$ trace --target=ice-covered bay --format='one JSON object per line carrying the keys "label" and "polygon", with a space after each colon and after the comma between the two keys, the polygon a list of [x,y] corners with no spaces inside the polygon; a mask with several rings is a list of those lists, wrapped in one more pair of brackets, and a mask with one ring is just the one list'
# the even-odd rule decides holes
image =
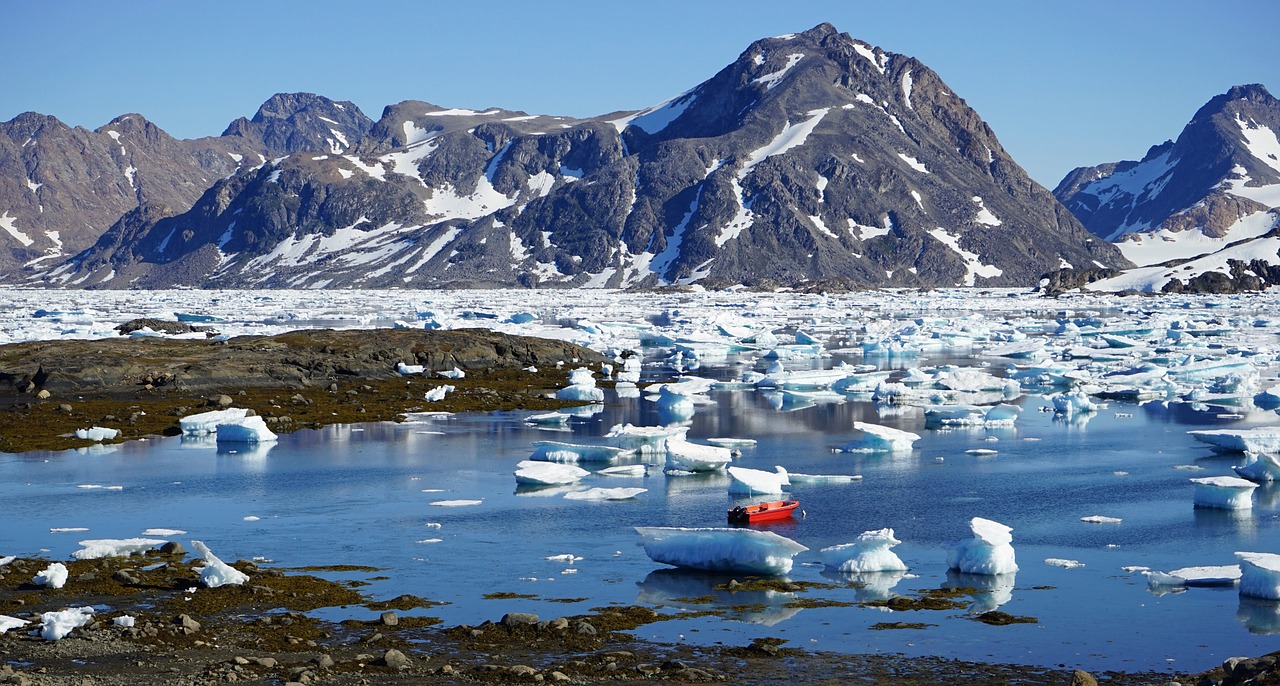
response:
{"label": "ice-covered bay", "polygon": [[[0,553],[68,559],[81,539],[129,539],[160,528],[185,531],[176,541],[204,540],[225,561],[262,556],[284,566],[359,564],[382,568],[367,590],[382,598],[412,592],[450,603],[424,611],[449,623],[477,623],[513,611],[572,615],[606,603],[642,603],[675,613],[683,598],[714,597],[726,616],[677,619],[640,628],[638,635],[666,640],[745,642],[760,636],[786,636],[794,645],[846,652],[882,651],[1101,669],[1204,669],[1234,655],[1256,655],[1273,650],[1280,605],[1240,600],[1234,589],[1198,589],[1155,596],[1134,566],[1160,570],[1236,563],[1235,551],[1280,552],[1280,489],[1263,483],[1243,512],[1195,508],[1192,477],[1229,476],[1245,456],[1215,453],[1186,431],[1277,426],[1280,416],[1251,399],[1275,384],[1276,308],[1268,296],[1045,300],[1010,291],[856,294],[841,296],[676,293],[567,297],[565,293],[257,292],[76,293],[7,291],[0,312],[4,334],[22,339],[96,335],[133,316],[208,318],[224,333],[268,333],[307,326],[473,326],[572,339],[602,350],[644,349],[639,393],[605,388],[604,406],[549,425],[525,422],[530,413],[423,416],[417,423],[333,427],[295,432],[253,449],[171,438],[44,455],[0,455],[0,498],[7,504]],[[803,593],[762,593],[745,613],[740,600],[716,589],[726,578],[665,569],[636,545],[636,526],[721,527],[728,507],[751,500],[730,494],[728,473],[664,474],[665,453],[640,451],[620,460],[650,467],[543,488],[513,484],[512,471],[544,441],[604,446],[614,426],[657,427],[666,420],[684,424],[689,442],[742,438],[735,466],[799,474],[860,474],[858,482],[793,481],[787,493],[801,501],[805,516],[766,527],[810,549],[796,556],[789,578],[832,585]],[[1039,618],[1039,624],[989,628],[955,613],[889,618],[877,609],[854,606],[800,608],[796,597],[859,602],[873,587],[825,567],[819,551],[887,527],[903,542],[892,549],[912,573],[876,580],[875,595],[904,594],[945,586],[974,588],[973,606]],[[873,401],[875,386],[833,384],[845,401],[779,409],[746,377],[779,363],[788,370],[872,367],[897,385],[891,402]],[[969,537],[973,516],[1012,526],[1021,569],[1008,584],[947,571],[947,545]],[[682,373],[714,381],[686,419],[667,417],[643,389]],[[948,405],[1019,407],[1009,425],[930,426],[925,409]],[[919,434],[910,451],[883,454],[837,452],[863,435],[858,422]],[[1227,358],[1243,360],[1248,378],[1199,379],[1187,372]],[[1050,395],[1073,389],[1092,395],[1093,410],[1056,414]],[[573,499],[564,494],[598,487],[647,489],[626,500]],[[1018,381],[1019,394],[985,389],[957,367]],[[1039,358],[980,354],[1027,340],[1038,344]],[[863,631],[876,622],[899,620],[938,624],[925,630]],[[723,340],[715,357],[678,340]],[[536,596],[499,603],[482,597],[497,590]],[[1024,562],[1048,559],[1079,560],[1076,570]],[[91,530],[74,538],[49,533],[88,522]],[[826,345],[820,357],[793,333],[798,330]],[[1142,345],[1115,349],[1102,334],[1136,341]],[[1080,521],[1100,512],[1119,521],[1103,526]],[[118,484],[120,489],[77,488],[86,484]],[[573,555],[572,575],[556,556]]]}

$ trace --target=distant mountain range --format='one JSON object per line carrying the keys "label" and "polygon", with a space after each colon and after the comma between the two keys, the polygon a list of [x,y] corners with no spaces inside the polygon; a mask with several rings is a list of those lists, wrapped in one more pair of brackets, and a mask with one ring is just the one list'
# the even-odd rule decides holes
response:
{"label": "distant mountain range", "polygon": [[[883,51],[822,24],[806,32],[757,41],[722,71],[684,93],[645,110],[574,119],[503,110],[462,111],[409,100],[386,108],[375,123],[352,104],[309,94],[276,94],[250,119],[237,119],[220,136],[180,142],[137,115],[124,115],[95,131],[68,127],[52,117],[28,113],[0,125],[0,275],[10,283],[88,288],[546,287],[651,287],[686,284],[831,289],[888,286],[1029,286],[1056,269],[1109,275],[1147,257],[1107,238],[1163,230],[1239,236],[1235,223],[1276,204],[1247,195],[1279,180],[1264,154],[1277,129],[1275,101],[1259,85],[1233,89],[1206,118],[1263,154],[1235,160],[1217,178],[1185,183],[1154,167],[1207,154],[1199,140],[1166,144],[1141,161],[1073,171],[1054,195],[1028,178],[980,117],[929,68],[912,58]],[[1224,194],[1197,211],[1200,186]]]}
{"label": "distant mountain range", "polygon": [[1280,103],[1261,85],[1236,86],[1202,106],[1176,139],[1153,147],[1141,161],[1126,161],[1072,170],[1053,193],[1096,235],[1116,243],[1125,256],[1141,268],[1093,286],[1104,290],[1250,290],[1280,283],[1280,229],[1280,139]]}

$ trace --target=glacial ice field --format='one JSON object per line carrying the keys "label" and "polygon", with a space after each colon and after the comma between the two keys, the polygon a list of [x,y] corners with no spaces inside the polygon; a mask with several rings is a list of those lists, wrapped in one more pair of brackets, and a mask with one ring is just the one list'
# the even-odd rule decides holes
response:
{"label": "glacial ice field", "polygon": [[[0,290],[0,337],[7,341],[115,336],[112,326],[137,317],[188,320],[229,335],[274,333],[306,327],[482,327],[575,341],[611,355],[636,350],[643,361],[575,375],[572,393],[604,401],[561,413],[417,414],[400,423],[329,426],[255,443],[216,440],[218,420],[191,420],[193,434],[62,452],[0,455],[0,559],[12,555],[70,559],[84,541],[147,538],[204,542],[224,560],[255,559],[282,567],[341,564],[374,566],[380,571],[332,573],[371,584],[363,589],[380,599],[410,593],[448,604],[417,611],[453,623],[476,623],[518,610],[549,617],[576,614],[610,603],[650,605],[670,618],[635,630],[640,637],[700,644],[743,644],[768,635],[814,650],[919,654],[1089,669],[1200,671],[1235,655],[1258,655],[1280,648],[1280,602],[1262,597],[1279,587],[1266,561],[1280,551],[1280,485],[1273,480],[1280,437],[1280,312],[1275,295],[1132,297],[1073,295],[1051,300],[1016,290],[881,291],[843,295],[533,291],[80,292]],[[794,519],[750,527],[786,538],[793,563],[784,578],[822,584],[804,592],[728,591],[722,584],[745,575],[676,567],[649,558],[637,527],[725,528],[728,507],[785,497],[802,502]],[[824,564],[823,550],[888,528],[905,571],[845,573]],[[965,608],[894,612],[868,603],[942,587],[964,588]],[[739,495],[727,465],[772,474],[784,495]],[[1037,622],[993,627],[973,619],[993,609]],[[693,546],[662,555],[699,566],[712,561]],[[960,544],[967,568],[1017,572],[979,575],[947,569]],[[734,559],[734,534],[711,532],[719,556]],[[331,609],[325,616],[373,619],[371,610]],[[894,622],[926,624],[925,628],[870,629]]]}

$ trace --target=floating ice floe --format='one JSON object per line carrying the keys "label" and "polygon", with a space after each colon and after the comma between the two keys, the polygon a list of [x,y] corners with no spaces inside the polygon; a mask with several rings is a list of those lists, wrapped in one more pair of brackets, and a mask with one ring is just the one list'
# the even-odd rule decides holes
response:
{"label": "floating ice floe", "polygon": [[1236,477],[1224,476],[1191,478],[1190,481],[1195,484],[1194,505],[1198,508],[1237,510],[1252,508],[1252,492],[1258,487],[1256,483]]}
{"label": "floating ice floe", "polygon": [[533,441],[534,450],[528,459],[536,461],[568,463],[575,462],[586,462],[609,463],[627,457],[635,456],[635,452],[629,449],[608,445],[575,444],[555,441]]}
{"label": "floating ice floe", "polygon": [[443,400],[447,394],[455,390],[455,387],[451,385],[443,385],[432,388],[424,393],[424,400],[428,402],[438,402]]}
{"label": "floating ice floe", "polygon": [[654,561],[679,567],[705,570],[770,575],[785,574],[792,569],[794,555],[809,549],[796,542],[772,532],[741,528],[635,527],[646,554]]}
{"label": "floating ice floe", "polygon": [[685,427],[642,427],[629,424],[620,424],[613,426],[604,438],[611,445],[619,448],[644,454],[660,454],[666,451],[666,444],[668,439],[674,437],[682,438],[689,429]]}
{"label": "floating ice floe", "polygon": [[967,426],[1008,427],[1013,426],[1021,411],[1016,405],[1000,404],[993,406],[952,405],[929,405],[923,407],[927,426]]}
{"label": "floating ice floe", "polygon": [[32,583],[41,586],[45,586],[49,588],[58,589],[64,586],[68,578],[68,569],[63,563],[55,562],[50,564],[43,570],[36,574],[32,579]]}
{"label": "floating ice floe", "polygon": [[788,472],[788,479],[794,484],[812,484],[835,483],[850,483],[860,481],[864,478],[860,475],[820,474],[808,474]]}
{"label": "floating ice floe", "polygon": [[914,442],[921,437],[914,433],[885,426],[861,422],[854,422],[854,428],[864,433],[861,439],[848,443],[841,449],[845,452],[863,452],[876,453],[880,452],[897,453],[904,453],[911,452]]}
{"label": "floating ice floe", "polygon": [[1011,528],[998,522],[979,517],[973,517],[969,525],[974,537],[955,545],[949,550],[947,563],[949,568],[965,573],[991,575],[1006,574],[1018,571],[1012,541]]}
{"label": "floating ice floe", "polygon": [[523,421],[527,424],[531,424],[536,426],[559,427],[564,426],[573,415],[568,413],[558,412],[552,412],[528,416]]}
{"label": "floating ice floe", "polygon": [[556,393],[557,398],[563,400],[593,402],[601,402],[605,399],[603,389],[598,388],[592,371],[586,368],[576,368],[569,373],[569,385]]}
{"label": "floating ice floe", "polygon": [[1061,567],[1067,569],[1072,569],[1084,567],[1085,564],[1075,560],[1060,558],[1046,558],[1044,561],[1046,565]]}
{"label": "floating ice floe", "polygon": [[893,528],[864,531],[851,543],[827,547],[820,551],[825,565],[829,569],[846,573],[906,571],[908,567],[890,548],[902,542],[895,538]]}
{"label": "floating ice floe", "polygon": [[648,466],[643,464],[633,464],[631,465],[619,465],[602,469],[595,473],[599,475],[614,477],[643,477],[647,475],[648,471]]}
{"label": "floating ice floe", "polygon": [[1069,416],[1093,412],[1097,411],[1098,407],[1085,392],[1078,390],[1074,391],[1054,394],[1048,398],[1052,405],[1055,414]]}
{"label": "floating ice floe", "polygon": [[732,460],[732,450],[725,448],[693,443],[681,438],[669,438],[667,442],[667,451],[664,470],[679,472],[694,472],[715,471],[725,468]]}
{"label": "floating ice floe", "polygon": [[200,577],[205,586],[212,589],[225,585],[241,585],[249,580],[249,576],[225,563],[210,551],[206,544],[198,540],[191,540],[192,547],[205,561],[205,566],[199,569]]}
{"label": "floating ice floe", "polygon": [[463,507],[479,505],[483,503],[483,500],[475,499],[454,499],[450,500],[442,500],[430,502],[429,505],[439,507]]}
{"label": "floating ice floe", "polygon": [[1280,406],[1280,384],[1266,389],[1254,395],[1253,402],[1257,407],[1265,409],[1274,409]]}
{"label": "floating ice floe", "polygon": [[94,610],[92,607],[77,607],[54,612],[46,612],[41,614],[41,621],[40,636],[46,640],[53,641],[58,641],[65,637],[73,630],[87,624],[91,621]]}
{"label": "floating ice floe", "polygon": [[644,488],[612,488],[596,487],[585,490],[568,492],[564,495],[564,499],[571,500],[594,501],[625,500],[633,498],[648,490]]}
{"label": "floating ice floe", "polygon": [[1226,429],[1194,430],[1186,432],[1197,440],[1210,445],[1217,451],[1231,452],[1280,453],[1280,426],[1247,429]]}
{"label": "floating ice floe", "polygon": [[1233,466],[1233,470],[1241,477],[1257,483],[1266,483],[1280,480],[1280,456],[1268,453],[1246,453],[1246,461],[1241,465]]}
{"label": "floating ice floe", "polygon": [[1269,553],[1247,552],[1236,552],[1235,556],[1239,559],[1241,572],[1239,592],[1242,596],[1271,600],[1280,600],[1280,555]]}
{"label": "floating ice floe", "polygon": [[78,429],[74,432],[77,438],[97,442],[101,442],[105,440],[114,440],[120,433],[118,429],[95,426],[87,429]]}
{"label": "floating ice floe", "polygon": [[125,557],[148,550],[156,546],[164,544],[168,542],[161,539],[139,538],[130,538],[128,539],[98,539],[84,540],[78,543],[84,547],[72,553],[73,558],[79,560],[99,559],[109,557]]}
{"label": "floating ice floe", "polygon": [[591,472],[570,464],[542,461],[526,460],[518,463],[517,468],[514,473],[517,483],[529,485],[552,485],[576,483]]}
{"label": "floating ice floe", "polygon": [[180,419],[179,423],[182,433],[188,435],[205,435],[214,433],[219,424],[238,421],[243,419],[247,416],[248,410],[243,408],[228,408],[220,410],[216,410],[190,415]]}
{"label": "floating ice floe", "polygon": [[1105,524],[1118,524],[1122,522],[1121,518],[1099,515],[1091,515],[1089,516],[1081,517],[1081,521],[1086,523]]}
{"label": "floating ice floe", "polygon": [[5,615],[0,615],[0,635],[6,634],[8,630],[20,628],[28,624],[28,620],[18,618]]}
{"label": "floating ice floe", "polygon": [[277,440],[277,435],[269,429],[261,416],[254,415],[236,419],[227,420],[217,423],[215,430],[218,443],[253,443],[272,442]]}
{"label": "floating ice floe", "polygon": [[785,370],[779,362],[767,371],[764,376],[754,382],[757,387],[798,390],[811,389],[828,389],[849,375],[851,371],[845,368],[836,368],[825,370]]}
{"label": "floating ice floe", "polygon": [[1233,586],[1241,579],[1242,571],[1240,565],[1215,565],[1211,566],[1195,566],[1177,569],[1166,573],[1153,570],[1146,570],[1142,572],[1147,578],[1148,586],[1154,589],[1165,587],[1212,587]]}
{"label": "floating ice floe", "polygon": [[729,466],[726,470],[731,478],[729,489],[729,494],[746,495],[762,495],[781,494],[786,486],[790,485],[787,472],[782,466],[776,466],[774,472],[734,466]]}
{"label": "floating ice floe", "polygon": [[746,438],[724,437],[714,437],[705,439],[707,443],[714,446],[738,450],[745,448],[754,447],[757,443],[757,439]]}

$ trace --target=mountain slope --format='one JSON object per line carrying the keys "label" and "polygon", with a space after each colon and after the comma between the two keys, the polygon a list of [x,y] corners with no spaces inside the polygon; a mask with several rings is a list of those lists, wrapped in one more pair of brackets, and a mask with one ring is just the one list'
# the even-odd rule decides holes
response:
{"label": "mountain slope", "polygon": [[[1213,253],[1240,242],[1261,237],[1275,228],[1280,202],[1280,103],[1261,85],[1237,86],[1205,103],[1175,140],[1151,148],[1143,159],[1074,170],[1059,185],[1054,194],[1096,235],[1115,242],[1128,258],[1140,266],[1152,266],[1172,260],[1186,260]],[[1145,284],[1162,288],[1174,278],[1171,270],[1162,282]],[[1196,272],[1192,266],[1181,265],[1181,273]]]}
{"label": "mountain slope", "polygon": [[928,68],[916,60],[868,46],[824,24],[803,33],[757,41],[721,72],[682,95],[647,110],[576,121],[500,110],[454,110],[411,101],[387,108],[365,137],[338,154],[293,154],[242,170],[214,184],[187,213],[161,217],[138,212],[112,227],[95,246],[53,270],[31,274],[31,281],[102,287],[223,286],[647,286],[683,283],[768,286],[835,280],[850,286],[1030,285],[1047,271],[1063,267],[1116,267],[1128,264],[1114,247],[1096,239],[1006,154],[988,126]]}

